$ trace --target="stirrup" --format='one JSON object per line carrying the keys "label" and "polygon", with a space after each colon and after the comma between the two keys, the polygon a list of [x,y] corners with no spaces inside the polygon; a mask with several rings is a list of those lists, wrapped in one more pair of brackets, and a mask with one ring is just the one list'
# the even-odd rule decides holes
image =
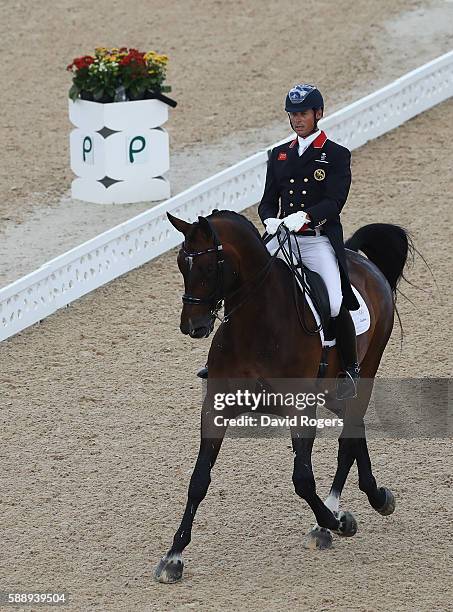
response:
{"label": "stirrup", "polygon": [[208,369],[207,365],[203,367],[197,372],[197,377],[201,378],[202,379],[207,379],[208,377]]}
{"label": "stirrup", "polygon": [[337,400],[353,399],[357,397],[357,384],[359,377],[360,370],[357,366],[349,369],[346,369],[337,376],[336,395]]}

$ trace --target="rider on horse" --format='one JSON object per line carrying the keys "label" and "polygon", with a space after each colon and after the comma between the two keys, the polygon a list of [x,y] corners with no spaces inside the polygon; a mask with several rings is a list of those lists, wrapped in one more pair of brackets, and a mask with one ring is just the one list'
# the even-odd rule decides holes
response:
{"label": "rider on horse", "polygon": [[[326,284],[330,302],[331,328],[335,334],[344,370],[343,399],[356,396],[356,385],[360,371],[357,355],[355,327],[349,311],[359,309],[359,304],[352,290],[348,275],[340,213],[346,201],[351,183],[350,150],[328,139],[316,124],[323,115],[324,104],[322,95],[314,85],[300,84],[292,88],[286,96],[285,109],[288,114],[290,124],[298,138],[274,148],[269,157],[264,193],[258,211],[269,235],[275,235],[282,223],[295,234],[302,263],[319,274]],[[265,245],[272,254],[278,249],[278,241],[275,236]]]}
{"label": "rider on horse", "polygon": [[[323,116],[324,104],[322,95],[314,85],[300,84],[292,88],[286,96],[285,109],[288,114],[291,127],[297,135],[296,139],[274,148],[270,153],[267,170],[264,194],[257,210],[269,236],[275,236],[265,244],[272,255],[280,246],[276,235],[281,224],[293,233],[303,264],[320,275],[326,286],[329,297],[331,321],[329,332],[335,335],[344,370],[341,391],[341,399],[355,397],[360,370],[358,362],[355,327],[349,311],[359,309],[359,304],[353,292],[348,275],[340,213],[346,201],[351,183],[350,151],[327,138],[324,132],[318,129],[317,122]],[[197,373],[202,378],[207,377],[207,367]]]}

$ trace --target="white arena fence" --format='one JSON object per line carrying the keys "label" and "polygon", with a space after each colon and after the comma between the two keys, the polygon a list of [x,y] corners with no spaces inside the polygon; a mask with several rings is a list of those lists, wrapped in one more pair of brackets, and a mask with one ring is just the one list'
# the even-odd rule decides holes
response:
{"label": "white arena fence", "polygon": [[[264,186],[268,150],[263,150],[199,183],[149,210],[105,232],[56,258],[49,261],[35,271],[0,289],[0,341],[8,338],[39,321],[84,295],[158,256],[181,243],[181,236],[168,221],[166,211],[192,222],[200,215],[207,215],[214,209],[229,209],[239,212],[257,203],[261,198]],[[329,132],[327,136],[353,150],[397,127],[416,115],[440,103],[453,95],[453,50],[396,80],[389,85],[357,101],[322,120],[321,127]]]}

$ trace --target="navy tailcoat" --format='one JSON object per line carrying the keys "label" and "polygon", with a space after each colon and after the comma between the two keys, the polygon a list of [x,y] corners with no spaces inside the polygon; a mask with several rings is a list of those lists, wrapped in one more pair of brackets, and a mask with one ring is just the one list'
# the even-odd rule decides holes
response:
{"label": "navy tailcoat", "polygon": [[347,269],[342,226],[340,220],[340,213],[347,199],[351,182],[351,171],[350,166],[351,154],[348,149],[330,140],[321,132],[300,157],[298,154],[298,139],[285,143],[272,149],[269,155],[264,193],[258,209],[262,222],[270,217],[283,218],[302,209],[310,215],[312,229],[320,227],[329,239],[336,254],[339,264],[344,305],[350,310],[359,309],[359,304],[352,290]]}

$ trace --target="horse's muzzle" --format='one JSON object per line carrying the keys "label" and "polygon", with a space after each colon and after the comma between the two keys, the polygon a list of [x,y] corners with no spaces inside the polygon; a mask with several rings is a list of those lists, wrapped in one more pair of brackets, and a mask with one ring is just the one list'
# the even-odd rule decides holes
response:
{"label": "horse's muzzle", "polygon": [[183,334],[188,335],[192,338],[207,338],[213,330],[213,325],[212,321],[207,324],[203,322],[194,322],[189,318],[187,322],[181,322],[180,329]]}

